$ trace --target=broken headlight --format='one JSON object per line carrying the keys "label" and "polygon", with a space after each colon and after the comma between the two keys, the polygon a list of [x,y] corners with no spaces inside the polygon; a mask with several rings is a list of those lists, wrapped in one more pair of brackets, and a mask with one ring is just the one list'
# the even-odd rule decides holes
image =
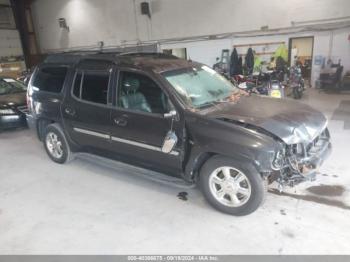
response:
{"label": "broken headlight", "polygon": [[301,156],[303,154],[304,150],[303,144],[299,144],[301,143],[292,145],[291,152],[292,155],[296,155]]}

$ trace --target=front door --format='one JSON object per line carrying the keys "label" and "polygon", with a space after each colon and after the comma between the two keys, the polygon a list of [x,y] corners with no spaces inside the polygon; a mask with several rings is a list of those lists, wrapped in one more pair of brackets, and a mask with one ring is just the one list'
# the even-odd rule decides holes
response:
{"label": "front door", "polygon": [[[136,161],[145,166],[171,173],[180,172],[182,161],[182,124],[177,114],[177,119],[165,118],[163,113],[168,113],[173,107],[165,92],[160,87],[152,78],[140,72],[120,71],[118,79],[115,103],[115,108],[111,110],[111,138],[115,151],[129,158],[130,163]],[[163,153],[161,149],[166,135],[170,130],[174,130],[178,138],[178,142],[174,149],[169,153]]]}

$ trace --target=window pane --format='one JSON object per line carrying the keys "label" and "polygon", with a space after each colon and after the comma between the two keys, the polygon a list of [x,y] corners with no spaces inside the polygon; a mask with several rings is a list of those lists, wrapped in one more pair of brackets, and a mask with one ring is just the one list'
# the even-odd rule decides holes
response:
{"label": "window pane", "polygon": [[108,82],[109,84],[109,75],[105,74],[87,74],[85,73],[84,75],[82,88],[81,93],[81,99],[92,102],[97,103],[103,104],[107,104]]}
{"label": "window pane", "polygon": [[118,105],[123,108],[146,112],[161,114],[168,112],[168,102],[167,97],[159,86],[151,79],[146,76],[140,74],[127,72],[122,72],[121,77],[119,92],[119,100]]}
{"label": "window pane", "polygon": [[36,75],[33,84],[33,86],[42,91],[44,91],[56,93],[60,93],[62,89],[65,79],[67,72],[67,68],[63,67],[52,67],[48,68],[42,68]]}
{"label": "window pane", "polygon": [[80,98],[80,90],[82,75],[81,73],[78,73],[75,78],[73,90],[73,93],[75,97]]}
{"label": "window pane", "polygon": [[21,83],[11,78],[2,78],[4,79],[0,79],[0,95],[11,94],[17,93],[21,93],[26,92],[26,86],[25,86]]}
{"label": "window pane", "polygon": [[0,78],[0,95],[9,94],[11,89],[11,86],[7,83],[4,81],[3,82]]}

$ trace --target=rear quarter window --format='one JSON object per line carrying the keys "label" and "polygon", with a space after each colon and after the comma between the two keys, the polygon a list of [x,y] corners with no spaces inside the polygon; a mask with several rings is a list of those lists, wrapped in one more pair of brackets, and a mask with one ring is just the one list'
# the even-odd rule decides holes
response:
{"label": "rear quarter window", "polygon": [[37,89],[37,91],[42,91],[54,93],[60,93],[63,87],[64,82],[68,71],[67,67],[46,67],[39,69],[34,79],[32,84],[33,88]]}

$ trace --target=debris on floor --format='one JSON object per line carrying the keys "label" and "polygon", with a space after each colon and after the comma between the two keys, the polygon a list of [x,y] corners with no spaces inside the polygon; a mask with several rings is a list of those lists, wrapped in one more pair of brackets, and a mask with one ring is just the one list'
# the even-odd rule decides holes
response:
{"label": "debris on floor", "polygon": [[283,216],[287,215],[284,209],[281,209],[280,211],[281,215],[285,215]]}
{"label": "debris on floor", "polygon": [[187,201],[188,200],[187,195],[188,197],[188,193],[186,192],[180,192],[177,196],[180,200]]}

